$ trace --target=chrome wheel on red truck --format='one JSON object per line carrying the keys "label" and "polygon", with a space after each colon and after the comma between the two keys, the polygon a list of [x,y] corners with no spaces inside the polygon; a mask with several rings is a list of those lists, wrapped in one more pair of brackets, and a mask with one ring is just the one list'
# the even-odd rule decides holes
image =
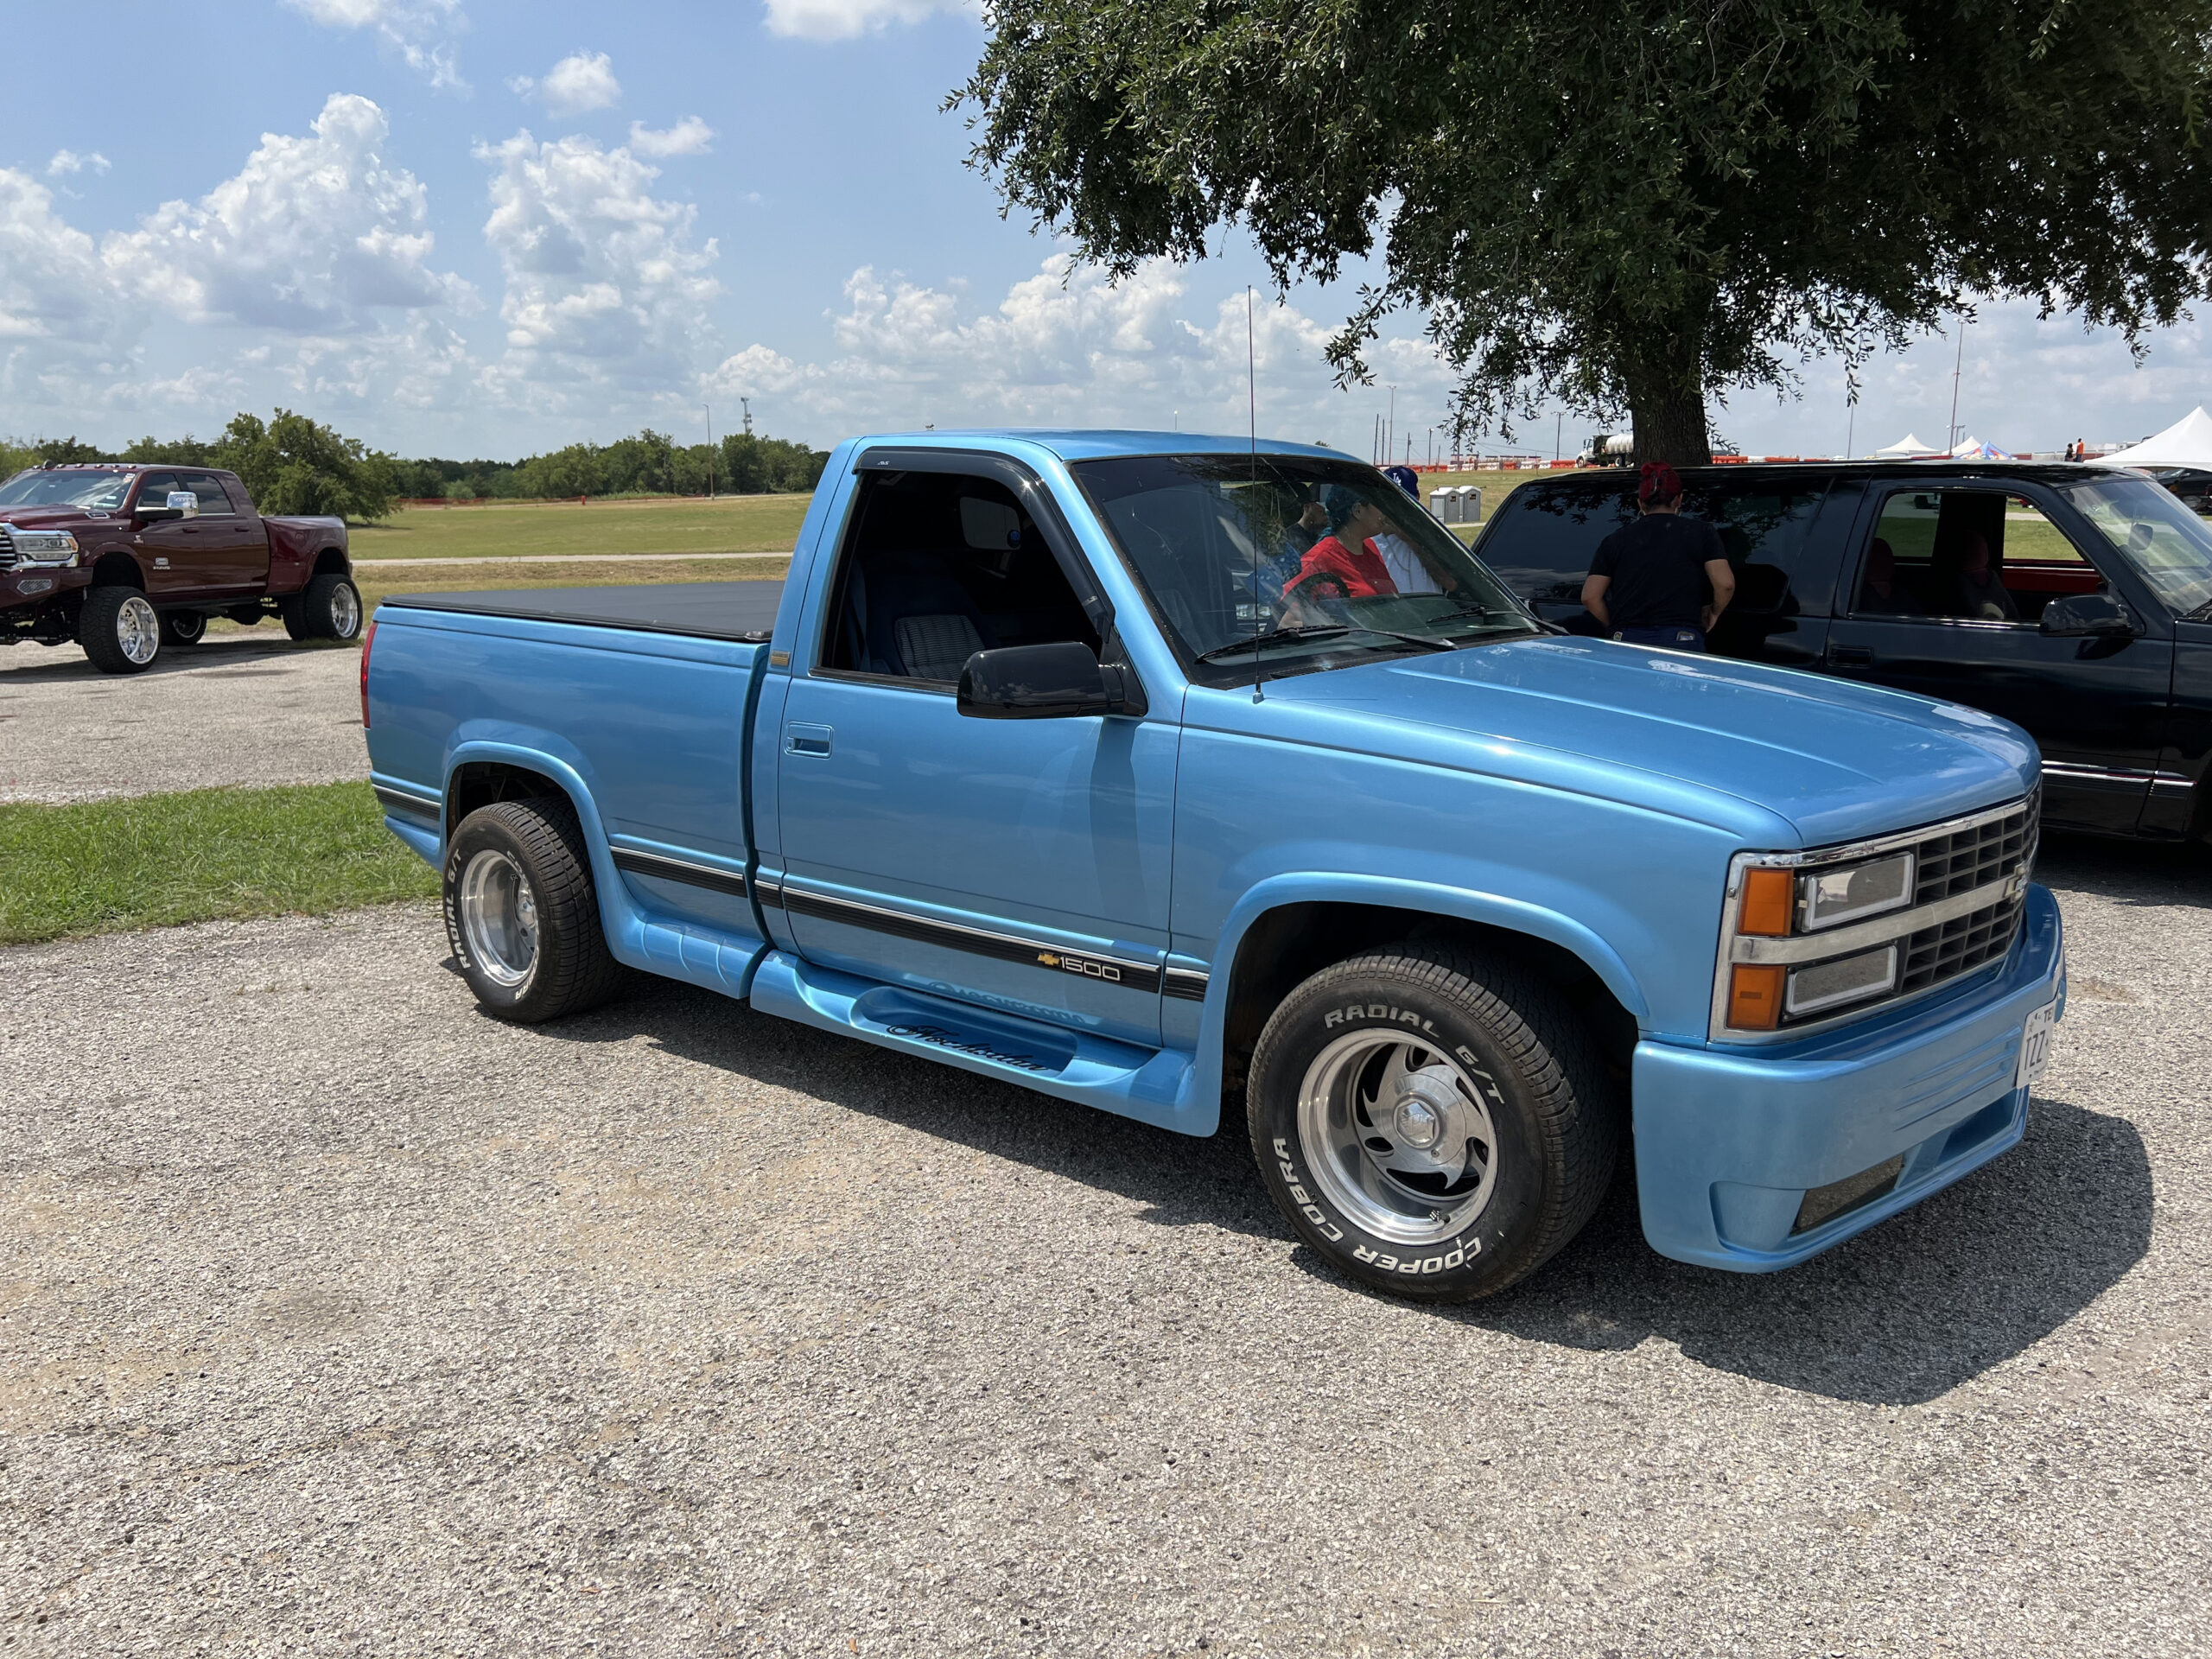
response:
{"label": "chrome wheel on red truck", "polygon": [[135,588],[99,586],[87,589],[79,617],[78,639],[88,658],[104,673],[135,673],[149,666],[157,656],[163,638],[161,620],[145,595]]}
{"label": "chrome wheel on red truck", "polygon": [[1300,984],[1271,1017],[1255,1051],[1248,1083],[1248,1116],[1255,1152],[1271,1195],[1301,1236],[1348,1274],[1395,1294],[1438,1301],[1466,1300],[1497,1292],[1534,1271],[1573,1237],[1594,1211],[1611,1177],[1619,1137],[1618,1113],[1593,1034],[1553,986],[1503,961],[1448,944],[1417,941],[1335,965]]}
{"label": "chrome wheel on red truck", "polygon": [[582,836],[573,810],[563,799],[543,798],[493,804],[470,814],[453,836],[443,866],[444,913],[453,953],[482,1007],[501,1019],[531,1024],[577,1013],[607,999],[619,984],[619,969],[606,944]]}

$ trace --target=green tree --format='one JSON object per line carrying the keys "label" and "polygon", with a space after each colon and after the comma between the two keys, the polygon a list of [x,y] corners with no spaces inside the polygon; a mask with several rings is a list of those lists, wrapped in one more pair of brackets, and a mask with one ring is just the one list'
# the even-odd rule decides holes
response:
{"label": "green tree", "polygon": [[268,423],[246,412],[237,413],[209,451],[209,461],[238,474],[262,512],[276,515],[329,515],[364,520],[385,517],[395,509],[398,482],[396,460],[303,416],[280,409]]}
{"label": "green tree", "polygon": [[133,462],[189,466],[211,466],[213,446],[188,434],[180,440],[161,441],[149,435],[137,440],[124,448],[120,459]]}
{"label": "green tree", "polygon": [[2026,296],[2128,334],[2174,321],[2207,288],[2208,174],[2202,137],[2212,0],[1957,0],[1942,7],[1857,0],[1583,0],[1545,6],[1319,0],[995,0],[991,35],[973,78],[951,100],[977,112],[974,163],[995,174],[1007,203],[1076,238],[1082,257],[1125,275],[1147,257],[1203,257],[1220,226],[1243,226],[1283,287],[1378,252],[1382,269],[1330,348],[1342,378],[1366,378],[1365,350],[1387,315],[1415,309],[1459,375],[1458,418],[1484,431],[1557,397],[1602,418],[1631,414],[1639,459],[1707,460],[1709,402],[1738,387],[1789,387],[1796,354],[1840,352],[1852,366],[1981,296]]}

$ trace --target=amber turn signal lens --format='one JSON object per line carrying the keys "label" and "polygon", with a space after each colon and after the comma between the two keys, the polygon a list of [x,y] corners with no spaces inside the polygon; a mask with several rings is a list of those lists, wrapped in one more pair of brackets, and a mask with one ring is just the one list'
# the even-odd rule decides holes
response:
{"label": "amber turn signal lens", "polygon": [[1728,1024],[1734,1028],[1745,1030],[1773,1030],[1778,1026],[1785,986],[1786,969],[1783,965],[1738,964],[1732,968],[1730,984]]}
{"label": "amber turn signal lens", "polygon": [[1796,888],[1795,873],[1785,869],[1754,868],[1745,872],[1739,910],[1738,931],[1741,934],[1780,938],[1790,933]]}

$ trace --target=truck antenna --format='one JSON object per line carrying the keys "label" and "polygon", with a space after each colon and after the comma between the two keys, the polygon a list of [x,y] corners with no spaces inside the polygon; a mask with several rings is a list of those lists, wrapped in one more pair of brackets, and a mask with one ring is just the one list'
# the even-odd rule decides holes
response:
{"label": "truck antenna", "polygon": [[[1259,478],[1256,448],[1256,374],[1253,317],[1253,289],[1248,283],[1247,294],[1248,372],[1248,424],[1250,480],[1255,486]],[[1260,647],[1262,613],[1260,600],[1260,548],[1255,542],[1253,550],[1252,574],[1253,652],[1255,668],[1254,702],[1263,702],[1263,667]]]}

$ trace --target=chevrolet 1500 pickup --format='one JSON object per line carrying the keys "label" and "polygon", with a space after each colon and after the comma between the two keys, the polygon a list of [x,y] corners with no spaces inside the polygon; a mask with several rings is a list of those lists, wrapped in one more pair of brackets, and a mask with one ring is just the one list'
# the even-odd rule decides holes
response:
{"label": "chevrolet 1500 pickup", "polygon": [[335,517],[261,517],[235,474],[204,467],[99,463],[48,466],[21,472],[0,485],[0,645],[27,639],[50,645],[76,641],[101,671],[129,674],[149,667],[162,647],[197,645],[213,615],[251,626],[273,613],[294,639],[353,639],[362,628],[362,605],[352,579],[346,526]]}
{"label": "chevrolet 1500 pickup", "polygon": [[1522,1279],[1574,1236],[1630,1154],[1647,1240],[1673,1258],[1752,1272],[1798,1263],[1954,1181],[2017,1143],[2064,995],[2060,917],[2034,884],[2039,758],[2019,728],[1976,709],[1782,670],[1559,633],[1384,478],[1325,449],[1157,433],[926,434],[850,441],[833,454],[783,582],[428,595],[386,601],[372,626],[361,682],[373,781],[392,831],[441,869],[452,952],[481,1005],[510,1020],[548,1020],[605,1000],[626,965],[744,999],[756,1009],[1196,1135],[1240,1104],[1262,1180],[1297,1234],[1348,1274],[1417,1299],[1478,1297]]}

